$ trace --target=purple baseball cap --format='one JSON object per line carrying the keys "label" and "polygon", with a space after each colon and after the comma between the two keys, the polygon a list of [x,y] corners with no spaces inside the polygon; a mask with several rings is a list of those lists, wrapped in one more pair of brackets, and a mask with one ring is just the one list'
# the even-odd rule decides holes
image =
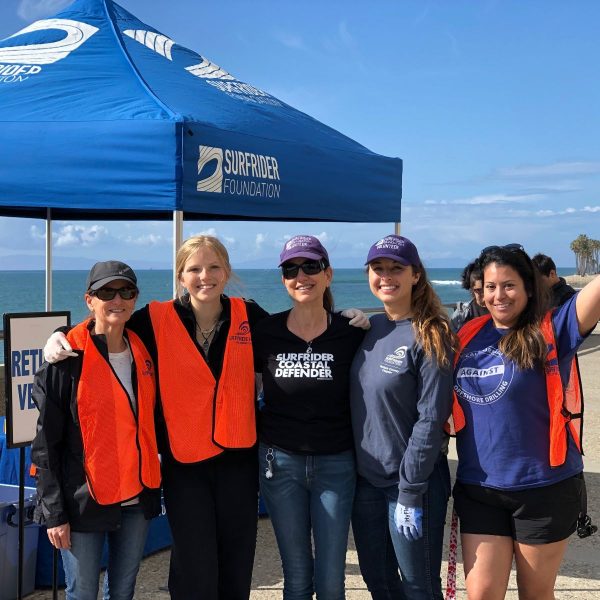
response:
{"label": "purple baseball cap", "polygon": [[297,235],[287,241],[280,255],[280,261],[279,266],[288,261],[295,258],[305,258],[313,260],[325,259],[329,264],[329,259],[327,251],[316,237],[308,235]]}
{"label": "purple baseball cap", "polygon": [[395,235],[388,235],[371,246],[365,265],[368,264],[374,260],[382,258],[390,259],[398,262],[406,266],[410,265],[419,267],[421,263],[416,246],[407,238]]}

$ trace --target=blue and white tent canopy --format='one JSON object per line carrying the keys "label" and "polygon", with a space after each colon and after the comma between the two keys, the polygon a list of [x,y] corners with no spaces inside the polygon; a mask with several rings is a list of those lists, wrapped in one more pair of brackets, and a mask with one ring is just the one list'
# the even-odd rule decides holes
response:
{"label": "blue and white tent canopy", "polygon": [[402,161],[375,154],[354,141],[253,86],[239,80],[215,64],[144,23],[111,0],[78,0],[54,17],[36,22],[0,42],[0,215],[45,217],[48,206],[55,218],[170,218],[173,211],[183,211],[185,218],[229,219],[314,220],[389,222],[400,221]]}

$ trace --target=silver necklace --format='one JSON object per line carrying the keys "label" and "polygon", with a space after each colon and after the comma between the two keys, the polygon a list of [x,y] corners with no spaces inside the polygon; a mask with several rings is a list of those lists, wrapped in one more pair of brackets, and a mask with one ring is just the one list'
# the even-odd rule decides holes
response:
{"label": "silver necklace", "polygon": [[211,328],[207,330],[203,330],[200,326],[196,320],[196,327],[202,338],[201,345],[205,353],[208,352],[212,339],[213,335],[219,321],[218,318],[214,323]]}

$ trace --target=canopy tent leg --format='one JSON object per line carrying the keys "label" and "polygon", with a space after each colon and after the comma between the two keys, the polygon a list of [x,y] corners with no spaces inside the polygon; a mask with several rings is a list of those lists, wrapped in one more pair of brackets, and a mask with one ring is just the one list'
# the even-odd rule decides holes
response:
{"label": "canopy tent leg", "polygon": [[173,211],[173,256],[172,260],[173,268],[173,298],[175,298],[177,294],[177,285],[176,262],[176,256],[178,248],[181,246],[183,239],[183,211]]}
{"label": "canopy tent leg", "polygon": [[46,227],[46,242],[45,265],[45,284],[46,288],[45,297],[45,310],[48,312],[52,310],[52,219],[51,208],[47,208]]}
{"label": "canopy tent leg", "polygon": [[394,229],[395,235],[401,235],[401,222],[396,222],[394,225]]}

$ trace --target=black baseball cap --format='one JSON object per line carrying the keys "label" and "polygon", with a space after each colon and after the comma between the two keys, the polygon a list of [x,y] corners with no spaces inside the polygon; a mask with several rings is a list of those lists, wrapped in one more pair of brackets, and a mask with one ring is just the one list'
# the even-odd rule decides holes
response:
{"label": "black baseball cap", "polygon": [[137,278],[131,267],[124,263],[119,261],[105,261],[94,264],[87,278],[87,291],[93,291],[97,290],[108,283],[117,280],[125,280],[131,282],[137,289]]}

